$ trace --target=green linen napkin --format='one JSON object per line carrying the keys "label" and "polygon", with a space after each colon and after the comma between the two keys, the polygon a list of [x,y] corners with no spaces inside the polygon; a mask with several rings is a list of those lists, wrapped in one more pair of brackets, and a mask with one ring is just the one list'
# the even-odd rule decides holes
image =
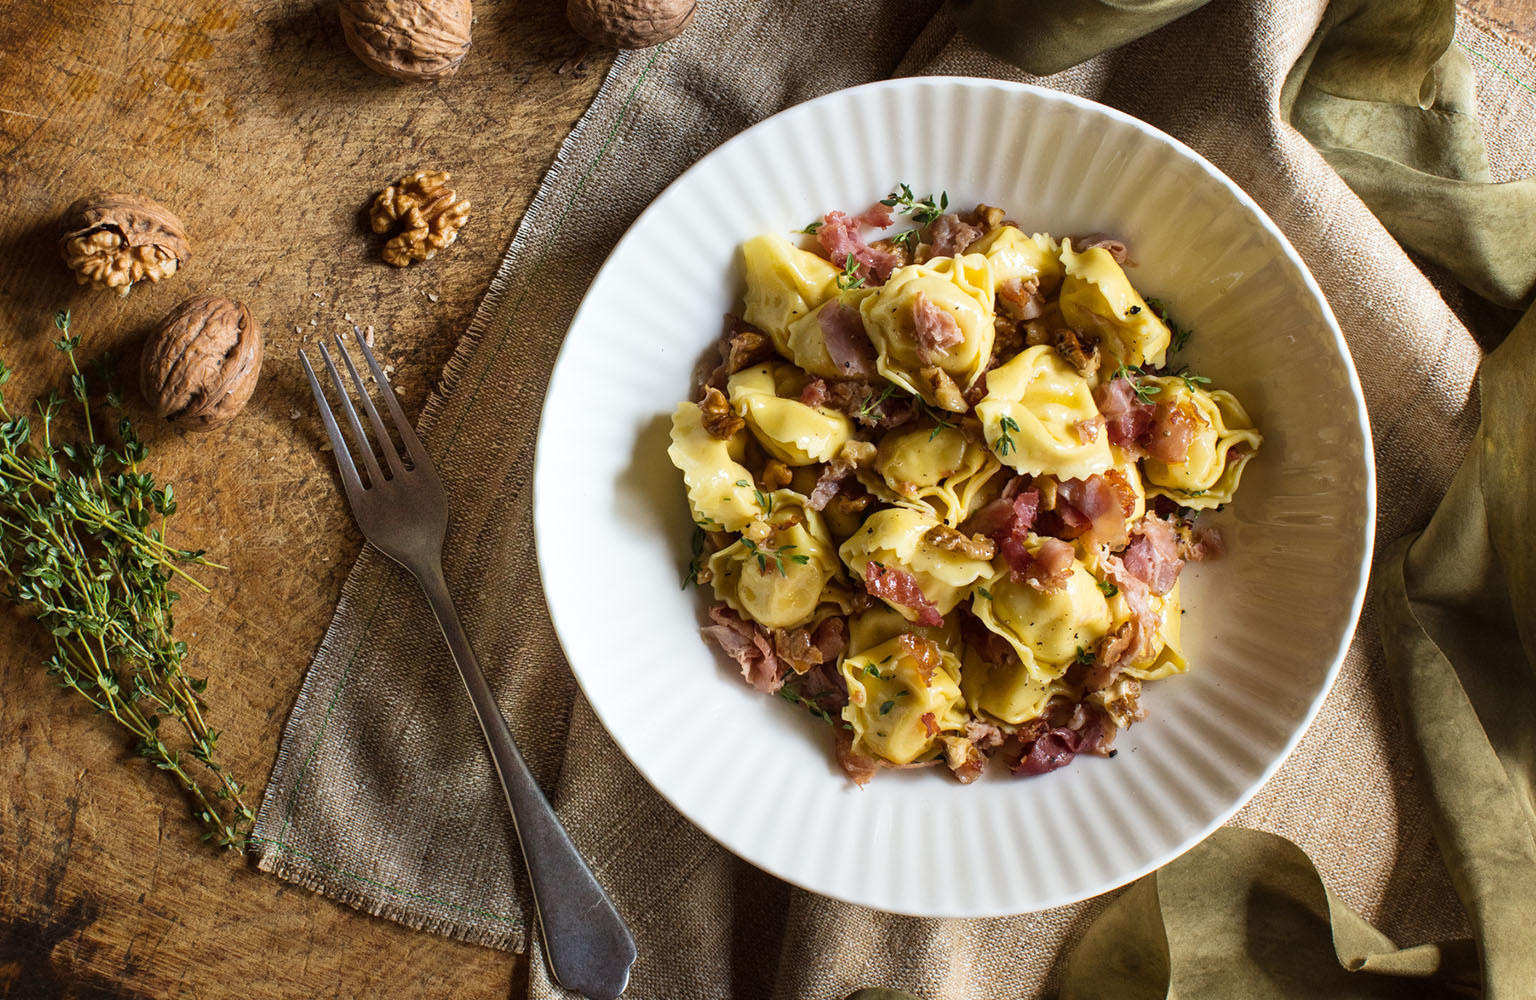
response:
{"label": "green linen napkin", "polygon": [[[1435,834],[1473,927],[1474,939],[1400,949],[1327,891],[1305,853],[1273,834],[1228,828],[1123,894],[1093,923],[1067,959],[1062,1000],[1101,997],[1423,997],[1536,995],[1536,542],[1529,526],[1536,517],[1536,428],[1536,313],[1533,308],[1481,368],[1482,426],[1464,464],[1427,530],[1393,544],[1379,560],[1374,583],[1391,680],[1432,806]],[[1281,94],[1281,114],[1316,147],[1401,243],[1500,306],[1528,304],[1536,278],[1536,177],[1492,184],[1467,57],[1453,44],[1454,6],[1446,0],[1335,0]],[[1053,72],[1154,31],[1204,2],[1068,0],[1036,6],[997,0],[954,0],[953,15],[978,45],[1035,73]]]}

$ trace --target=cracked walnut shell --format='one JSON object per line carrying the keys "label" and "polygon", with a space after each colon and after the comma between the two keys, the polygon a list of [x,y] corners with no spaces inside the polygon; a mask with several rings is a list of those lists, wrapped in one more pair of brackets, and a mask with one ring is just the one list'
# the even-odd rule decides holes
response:
{"label": "cracked walnut shell", "polygon": [[432,258],[438,251],[454,242],[469,213],[470,204],[446,186],[452,174],[442,171],[417,171],[391,184],[376,196],[369,210],[370,226],[376,234],[395,233],[382,249],[384,261],[398,267]]}
{"label": "cracked walnut shell", "polygon": [[263,357],[261,328],[247,306],[237,301],[216,297],[197,297],[179,304],[146,343],[141,360],[141,389],[146,400],[161,418],[198,430],[208,430],[230,421],[247,404],[257,384]]}
{"label": "cracked walnut shell", "polygon": [[75,201],[65,212],[61,225],[59,245],[62,256],[81,284],[92,283],[98,287],[114,289],[123,296],[140,280],[155,282],[174,274],[190,255],[190,243],[181,221],[165,207],[148,198],[124,193],[100,193]]}
{"label": "cracked walnut shell", "polygon": [[433,80],[453,75],[467,54],[471,43],[472,10],[470,0],[341,0],[339,8],[344,37],[348,45],[364,64],[379,73],[403,80]]}

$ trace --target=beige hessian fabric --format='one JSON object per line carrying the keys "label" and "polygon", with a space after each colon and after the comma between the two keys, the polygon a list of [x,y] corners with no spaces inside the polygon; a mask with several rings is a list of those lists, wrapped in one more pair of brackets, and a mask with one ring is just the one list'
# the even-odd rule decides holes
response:
{"label": "beige hessian fabric", "polygon": [[[958,40],[930,1],[702,4],[696,24],[675,43],[621,57],[542,188],[421,426],[456,501],[447,568],[469,631],[525,750],[580,846],[634,927],[641,949],[630,997],[840,997],[859,986],[899,986],[930,998],[1038,996],[1056,979],[1059,945],[1078,937],[1107,899],[1002,921],[928,921],[877,914],[792,889],[726,854],[665,805],[616,750],[577,693],[546,620],[530,533],[530,468],[543,383],[571,314],[608,248],[648,200],[700,154],[771,112],[824,92],[902,71],[1027,77]],[[261,867],[376,914],[489,945],[524,947],[527,898],[490,763],[427,610],[410,580],[370,549],[360,559],[290,719],[257,825]],[[1130,45],[1038,82],[1118,106],[1187,141],[1258,199],[1310,264],[1348,336],[1372,413],[1379,471],[1381,537],[1391,539],[1423,523],[1450,481],[1478,423],[1472,378],[1482,352],[1454,311],[1308,142],[1276,119],[1281,84],[1321,20],[1323,0],[1214,4]],[[1381,670],[1377,625],[1366,620],[1334,692],[1295,754],[1234,822],[1279,833],[1302,847],[1332,893],[1401,944],[1464,934],[1464,919],[1440,860]],[[1494,177],[1522,172],[1536,136],[1536,68],[1526,54],[1462,15],[1457,38],[1472,54]],[[534,961],[533,994],[560,995]]]}

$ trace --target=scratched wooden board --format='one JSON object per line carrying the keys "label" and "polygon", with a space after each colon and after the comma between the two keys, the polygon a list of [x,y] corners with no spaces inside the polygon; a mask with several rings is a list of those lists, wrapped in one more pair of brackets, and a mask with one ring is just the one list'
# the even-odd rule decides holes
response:
{"label": "scratched wooden board", "polygon": [[[595,92],[605,59],[558,72],[582,47],[564,26],[560,0],[479,3],[474,49],[458,77],[439,86],[398,84],[365,71],[342,45],[330,3],[10,0],[0,30],[0,356],[22,367],[10,396],[26,398],[59,375],[48,315],[69,307],[90,352],[110,348],[129,355],[157,318],[190,294],[219,293],[250,302],[268,332],[268,358],[261,387],[246,414],[227,430],[190,438],[144,424],[157,468],[176,481],[184,500],[180,535],[228,564],[211,597],[184,599],[179,625],[206,673],[224,751],[257,800],[287,714],[361,540],[343,509],[319,442],[293,349],[322,335],[371,324],[409,412],[416,413],[468,319],[558,143]],[[46,648],[23,619],[0,615],[0,998],[424,997],[521,995],[526,969],[500,952],[466,946],[361,915],[200,847],[175,791],[133,759],[118,732],[61,696],[38,667]],[[185,273],[124,299],[77,288],[57,259],[52,239],[60,210],[78,195],[109,187],[156,196],[182,215],[195,244]],[[458,243],[437,260],[400,273],[381,264],[359,213],[381,183],[416,166],[449,168],[475,209]],[[1536,40],[1536,1],[1478,0],[1472,6],[1526,40]]]}
{"label": "scratched wooden board", "polygon": [[[49,345],[51,312],[68,307],[89,353],[108,348],[132,354],[143,334],[181,298],[211,292],[247,301],[266,330],[267,356],[261,384],[247,411],[228,430],[187,437],[144,421],[154,467],[173,480],[183,501],[178,535],[231,567],[210,577],[212,597],[183,599],[178,626],[204,672],[222,749],[257,803],[284,722],[361,543],[337,492],[294,351],[322,335],[370,324],[409,413],[418,413],[559,143],[595,93],[607,57],[558,72],[583,47],[565,24],[561,0],[478,3],[473,48],[458,76],[440,85],[397,83],[366,70],[343,44],[332,2],[289,0],[9,0],[0,30],[0,355],[21,369],[7,396],[26,399],[59,375],[62,359]],[[45,646],[25,619],[0,613],[0,997],[504,997],[527,973],[511,955],[414,932],[330,902],[202,845],[173,786],[135,759],[119,730],[66,698],[41,671]],[[143,192],[178,212],[193,238],[192,259],[181,274],[124,298],[78,287],[59,259],[53,238],[61,210],[77,196],[103,188]],[[383,183],[418,167],[450,169],[473,210],[458,242],[433,261],[401,271],[382,264],[360,212]]]}

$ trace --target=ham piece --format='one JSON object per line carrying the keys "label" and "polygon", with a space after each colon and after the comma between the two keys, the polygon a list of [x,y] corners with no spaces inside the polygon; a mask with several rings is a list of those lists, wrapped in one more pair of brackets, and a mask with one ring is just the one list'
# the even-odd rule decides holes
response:
{"label": "ham piece", "polygon": [[709,616],[715,624],[703,627],[701,631],[706,637],[716,642],[726,654],[736,660],[746,681],[755,689],[766,694],[776,693],[783,684],[782,670],[770,634],[756,623],[744,620],[723,602],[710,607]]}
{"label": "ham piece", "polygon": [[1094,400],[1104,419],[1110,442],[1134,457],[1148,455],[1167,464],[1179,464],[1187,459],[1189,448],[1201,421],[1187,404],[1168,402],[1151,403],[1140,400],[1130,379],[1121,375],[1095,388],[1093,392]]}
{"label": "ham piece", "polygon": [[866,563],[864,581],[866,592],[891,604],[909,609],[917,614],[916,624],[937,627],[945,622],[936,607],[923,593],[915,577],[908,570],[892,567],[885,567],[871,560]]}
{"label": "ham piece", "polygon": [[1127,573],[1146,584],[1154,594],[1166,595],[1176,583],[1183,564],[1179,554],[1179,537],[1173,525],[1157,516],[1146,516],[1138,526],[1129,544],[1120,557]]}
{"label": "ham piece", "polygon": [[913,297],[913,319],[918,359],[925,366],[933,365],[939,358],[947,355],[950,349],[964,342],[964,336],[954,316],[935,304],[921,291]]}
{"label": "ham piece", "polygon": [[984,235],[983,230],[964,221],[954,214],[943,214],[929,225],[927,242],[931,245],[930,257],[957,256],[963,254],[970,246]]}
{"label": "ham piece", "polygon": [[1070,764],[1078,754],[1091,752],[1096,749],[1102,737],[1101,725],[1096,717],[1090,719],[1078,730],[1062,727],[1050,729],[1026,745],[1018,764],[1013,769],[1013,773],[1028,776],[1044,774]]}
{"label": "ham piece", "polygon": [[1107,476],[1093,475],[1084,480],[1074,479],[1064,480],[1058,484],[1055,510],[1065,526],[1064,536],[1069,538],[1089,535],[1094,543],[1115,546],[1124,542],[1126,538],[1125,519],[1130,512],[1126,510],[1122,492]]}
{"label": "ham piece", "polygon": [[868,335],[859,311],[840,302],[836,302],[818,311],[817,317],[828,356],[845,378],[873,378],[876,374],[876,351]]}
{"label": "ham piece", "polygon": [[895,254],[871,247],[860,234],[857,221],[837,210],[824,216],[823,225],[816,231],[816,238],[834,265],[843,269],[849,257],[855,261],[857,275],[870,285],[882,284],[900,263],[900,258]]}

